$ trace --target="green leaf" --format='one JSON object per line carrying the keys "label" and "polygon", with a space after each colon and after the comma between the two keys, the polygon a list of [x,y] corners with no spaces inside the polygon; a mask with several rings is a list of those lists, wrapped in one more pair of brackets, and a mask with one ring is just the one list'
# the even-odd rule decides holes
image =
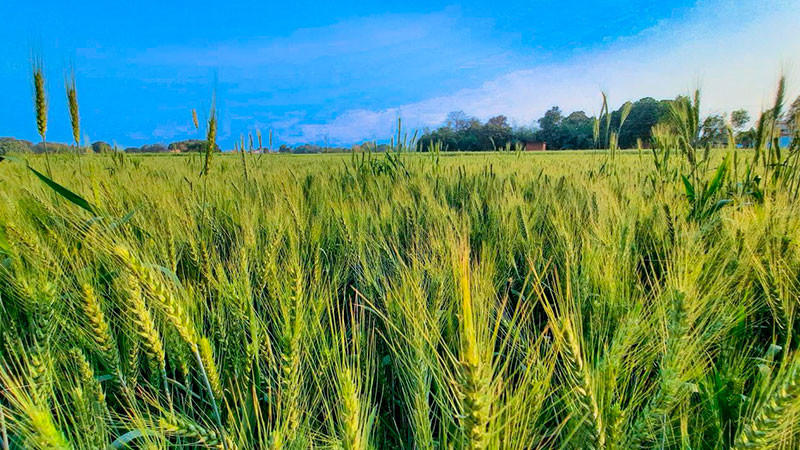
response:
{"label": "green leaf", "polygon": [[724,177],[727,171],[727,156],[720,165],[717,170],[709,186],[706,196],[705,194],[706,199],[710,199],[721,188]]}
{"label": "green leaf", "polygon": [[29,166],[28,169],[34,173],[37,177],[51,188],[57,193],[74,204],[95,215],[94,208],[84,198],[73,192],[41,173]]}
{"label": "green leaf", "polygon": [[133,209],[124,216],[110,225],[109,228],[113,229],[118,227],[124,225],[129,222],[137,211],[138,211],[139,207]]}
{"label": "green leaf", "polygon": [[10,248],[7,239],[7,237],[3,228],[0,228],[0,253],[9,254],[10,254]]}
{"label": "green leaf", "polygon": [[145,264],[145,267],[156,269],[160,271],[179,287],[181,283],[175,272],[163,266],[155,264]]}
{"label": "green leaf", "polygon": [[721,199],[708,209],[705,214],[706,217],[710,216],[714,213],[716,212],[723,207],[731,203],[733,201],[730,199]]}
{"label": "green leaf", "polygon": [[778,355],[782,350],[783,352],[783,347],[779,345],[773,344],[771,344],[768,349],[766,353],[766,357],[770,359],[771,359]]}
{"label": "green leaf", "polygon": [[13,162],[25,162],[18,158],[6,155],[2,156],[0,156],[0,162],[4,161],[2,160],[7,160]]}
{"label": "green leaf", "polygon": [[117,450],[122,449],[127,447],[130,442],[138,438],[145,436],[151,435],[155,435],[155,433],[151,431],[133,430],[120,436],[110,444],[109,449],[113,449]]}
{"label": "green leaf", "polygon": [[681,175],[684,185],[687,197],[690,203],[694,203],[695,201],[695,192],[694,188],[688,179],[685,175]]}

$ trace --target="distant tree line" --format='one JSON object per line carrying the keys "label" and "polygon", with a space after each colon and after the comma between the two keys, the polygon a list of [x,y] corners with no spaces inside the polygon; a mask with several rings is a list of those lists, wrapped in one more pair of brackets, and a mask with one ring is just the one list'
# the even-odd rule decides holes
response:
{"label": "distant tree line", "polygon": [[[482,151],[509,148],[530,142],[545,142],[549,150],[570,149],[589,149],[605,145],[604,135],[595,140],[595,120],[604,127],[608,119],[610,130],[618,130],[617,141],[619,148],[650,147],[652,126],[667,120],[670,100],[657,100],[648,96],[629,104],[629,112],[621,129],[619,125],[626,105],[610,113],[609,118],[604,114],[599,117],[589,116],[582,110],[565,115],[557,105],[551,108],[531,126],[511,126],[506,116],[498,115],[483,122],[461,111],[451,112],[442,126],[436,129],[425,129],[417,144],[417,150],[426,151],[438,148],[444,151]],[[751,119],[746,110],[737,110],[727,114],[712,114],[701,119],[699,145],[725,146],[732,135],[736,144],[745,147],[752,147],[756,134],[755,127],[745,128]],[[282,145],[277,150],[281,153],[337,153],[353,151],[386,151],[391,145],[366,142],[348,147],[308,144],[294,146]],[[128,147],[123,150],[128,153],[177,153],[200,152],[205,150],[205,141],[193,139],[164,144],[150,144],[139,147]],[[0,140],[0,155],[7,153],[41,153],[45,148],[43,144],[3,136]],[[781,123],[788,133],[793,133],[800,125],[800,96],[790,106]],[[113,150],[112,146],[105,142],[99,141],[80,148],[84,151],[102,153]],[[47,142],[48,152],[74,152],[75,147],[67,144]]]}
{"label": "distant tree line", "polygon": [[[128,147],[124,149],[118,149],[128,153],[177,153],[200,152],[205,151],[206,145],[206,141],[193,139],[170,143],[169,145],[159,144],[149,144],[139,147]],[[43,153],[45,149],[44,143],[39,143],[35,144],[29,141],[8,137],[2,137],[0,140],[0,155],[7,153]],[[115,149],[108,143],[102,141],[98,141],[86,146],[79,147],[82,152],[105,153]],[[47,142],[47,152],[57,153],[62,152],[75,152],[75,147],[67,144],[51,142]],[[216,151],[220,151],[220,147],[217,144]]]}
{"label": "distant tree line", "polygon": [[[607,122],[611,130],[618,130],[617,141],[618,148],[650,147],[652,126],[667,120],[670,100],[657,100],[647,96],[630,104],[628,114],[621,128],[619,127],[626,105],[599,117],[589,116],[583,111],[576,111],[566,115],[556,105],[550,109],[531,126],[511,127],[505,115],[501,115],[490,118],[485,123],[461,111],[451,112],[442,126],[434,130],[426,129],[419,141],[419,150],[428,151],[436,147],[446,151],[482,151],[500,149],[530,142],[545,142],[548,150],[573,149],[589,149],[604,146],[605,142],[602,132],[595,141],[595,120],[604,128]],[[729,114],[713,114],[703,118],[699,140],[702,145],[718,146],[726,145],[730,136],[734,136],[736,143],[745,147],[752,146],[755,133],[754,128],[744,129],[751,119],[745,110],[737,110]],[[787,114],[787,123],[800,112],[800,96]]]}
{"label": "distant tree line", "polygon": [[305,144],[297,145],[293,147],[283,143],[278,149],[279,153],[305,154],[326,153],[342,153],[354,151],[386,151],[390,146],[386,144],[380,144],[374,145],[371,143],[365,143],[361,144],[356,144],[350,147],[334,146],[326,145],[322,146],[315,144]]}

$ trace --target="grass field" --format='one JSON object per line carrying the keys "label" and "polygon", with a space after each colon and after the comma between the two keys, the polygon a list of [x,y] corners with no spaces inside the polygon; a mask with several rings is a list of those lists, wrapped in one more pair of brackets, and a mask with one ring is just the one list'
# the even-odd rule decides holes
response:
{"label": "grass field", "polygon": [[[784,172],[753,162],[753,150],[714,150],[697,162],[678,153],[609,152],[326,155],[214,155],[203,175],[204,156],[56,155],[23,155],[0,164],[0,440],[13,448],[221,448],[466,449],[799,448],[800,364],[797,311],[800,294],[800,235],[794,153]],[[42,174],[49,163],[56,185]]]}

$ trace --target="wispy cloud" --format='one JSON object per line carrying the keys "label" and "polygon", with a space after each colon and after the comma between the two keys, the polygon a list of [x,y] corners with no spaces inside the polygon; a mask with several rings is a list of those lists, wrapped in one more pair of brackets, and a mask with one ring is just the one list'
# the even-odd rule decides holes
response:
{"label": "wispy cloud", "polygon": [[318,103],[341,97],[358,101],[358,93],[375,96],[381,88],[382,99],[398,91],[410,93],[409,85],[401,82],[409,80],[427,80],[438,75],[443,84],[432,83],[418,84],[413,87],[427,93],[442,86],[460,87],[459,78],[478,80],[509,67],[522,67],[529,56],[524,57],[503,49],[513,37],[493,34],[492,20],[463,17],[458,8],[451,7],[439,12],[423,14],[386,14],[348,19],[323,27],[298,29],[284,36],[249,37],[205,44],[159,46],[131,55],[127,62],[134,66],[146,68],[156,82],[161,78],[196,81],[198,77],[207,77],[210,70],[216,70],[221,84],[227,84],[230,94],[265,96],[276,102],[285,104]]}
{"label": "wispy cloud", "polygon": [[354,54],[405,46],[415,46],[422,41],[431,38],[437,27],[449,28],[455,20],[446,13],[430,15],[389,15],[354,19],[323,27],[299,29],[284,37],[255,37],[206,45],[186,46],[165,46],[149,49],[131,58],[132,63],[152,65],[224,67],[239,68],[250,68],[268,65],[305,65],[319,59],[339,58]]}
{"label": "wispy cloud", "polygon": [[683,23],[664,21],[636,36],[614,41],[602,50],[577,56],[560,63],[535,65],[529,68],[510,72],[472,88],[460,89],[450,94],[380,110],[356,109],[346,111],[330,121],[302,126],[301,139],[317,140],[324,135],[333,141],[352,142],[361,138],[372,139],[390,136],[395,117],[402,116],[410,126],[422,127],[441,124],[449,111],[461,110],[484,119],[497,114],[506,114],[517,123],[526,124],[541,116],[551,106],[558,105],[566,111],[581,110],[593,113],[599,108],[600,90],[607,91],[616,104],[646,96],[669,98],[688,92],[698,86],[702,88],[704,112],[723,112],[745,107],[754,117],[771,99],[780,70],[785,70],[792,80],[793,70],[800,62],[800,40],[796,39],[796,24],[800,22],[800,5],[792,2],[766,2],[755,7],[738,5],[730,1],[698,3],[691,20]]}
{"label": "wispy cloud", "polygon": [[153,130],[152,135],[155,138],[160,140],[165,139],[171,139],[177,136],[184,136],[190,133],[194,128],[192,124],[187,121],[186,123],[180,123],[172,122],[161,124]]}

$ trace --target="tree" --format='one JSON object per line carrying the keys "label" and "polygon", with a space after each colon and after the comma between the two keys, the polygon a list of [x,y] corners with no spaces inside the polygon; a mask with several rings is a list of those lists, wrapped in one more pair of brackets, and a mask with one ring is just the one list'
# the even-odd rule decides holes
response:
{"label": "tree", "polygon": [[565,149],[585,149],[593,147],[593,118],[588,117],[583,111],[577,111],[572,113],[562,120],[559,129],[560,148]]}
{"label": "tree", "polygon": [[701,145],[720,145],[726,143],[726,127],[725,118],[723,115],[715,114],[716,115],[711,115],[705,118],[702,123],[700,141]]}
{"label": "tree", "polygon": [[[668,113],[668,101],[663,100],[659,101],[649,97],[644,97],[633,103],[629,114],[622,128],[618,137],[618,144],[620,148],[632,148],[636,146],[638,140],[649,146],[652,127],[664,120]],[[612,129],[618,129],[621,116],[621,108],[612,113]]]}
{"label": "tree", "polygon": [[748,148],[753,148],[756,137],[756,129],[751,127],[750,129],[745,131],[741,131],[736,134],[736,139],[739,144],[743,147]]}
{"label": "tree", "polygon": [[466,129],[469,125],[471,118],[467,114],[462,111],[453,111],[448,114],[446,121],[446,126],[457,132]]}
{"label": "tree", "polygon": [[730,119],[732,128],[737,131],[742,130],[749,121],[750,121],[750,117],[746,110],[742,109],[732,111]]}
{"label": "tree", "polygon": [[[168,145],[168,150],[172,151],[176,151],[181,153],[196,152],[194,153],[204,152],[207,147],[207,144],[205,140],[190,139],[190,140],[177,141],[172,143]],[[220,147],[215,144],[215,151],[221,151]]]}
{"label": "tree", "polygon": [[113,149],[112,148],[108,143],[102,141],[98,141],[91,144],[91,148],[94,153],[101,154],[109,152]]}
{"label": "tree", "polygon": [[508,123],[507,117],[503,115],[499,115],[489,119],[481,131],[481,144],[488,144],[487,149],[494,149],[506,147],[506,144],[512,141],[512,129]]}
{"label": "tree", "polygon": [[563,118],[562,113],[559,107],[555,106],[548,110],[543,117],[538,120],[539,127],[540,129],[538,134],[540,139],[545,142],[549,148],[557,149],[561,148],[560,124]]}
{"label": "tree", "polygon": [[489,119],[487,122],[487,126],[489,126],[504,129],[510,129],[506,115],[499,115]]}
{"label": "tree", "polygon": [[461,111],[449,113],[446,124],[435,131],[425,130],[419,141],[419,148],[424,151],[428,151],[440,142],[444,149],[452,151],[485,151],[503,147],[514,140],[513,132],[506,117],[501,115],[490,118],[484,125],[477,118],[471,117]]}
{"label": "tree", "polygon": [[513,142],[531,142],[536,141],[538,131],[535,127],[531,126],[532,127],[521,126],[513,129],[511,133],[511,138]]}
{"label": "tree", "polygon": [[21,153],[29,153],[33,151],[34,146],[31,142],[8,137],[2,137],[0,140],[0,155],[6,154]]}

